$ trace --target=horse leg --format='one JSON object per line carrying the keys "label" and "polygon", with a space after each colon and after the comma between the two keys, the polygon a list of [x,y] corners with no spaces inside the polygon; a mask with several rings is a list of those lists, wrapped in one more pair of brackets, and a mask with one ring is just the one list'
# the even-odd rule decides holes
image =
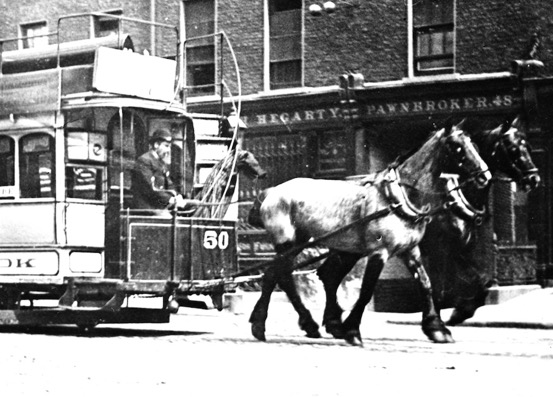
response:
{"label": "horse leg", "polygon": [[253,336],[260,341],[266,341],[265,332],[265,324],[268,314],[268,309],[271,295],[276,285],[275,268],[279,265],[278,262],[266,269],[262,278],[261,295],[254,308],[250,316],[251,330]]}
{"label": "horse leg", "polygon": [[345,277],[352,269],[356,263],[362,256],[358,254],[338,252],[333,254],[328,258],[324,262],[317,270],[317,275],[323,284],[326,298],[325,307],[323,317],[323,324],[327,332],[335,338],[343,339],[345,334],[342,328],[342,318],[343,310],[338,303],[337,296],[337,291],[339,286]]}
{"label": "horse leg", "polygon": [[429,339],[437,343],[452,343],[453,339],[450,332],[441,319],[439,313],[436,309],[433,299],[432,289],[430,279],[421,262],[420,254],[418,247],[403,256],[404,261],[414,278],[419,282],[419,286],[423,297],[423,310],[422,329]]}
{"label": "horse leg", "polygon": [[279,286],[286,294],[299,316],[299,320],[298,323],[301,329],[305,331],[307,337],[314,338],[320,338],[319,325],[314,320],[309,310],[304,305],[298,292],[297,287],[292,275],[292,270],[290,267],[290,270],[285,272],[278,272],[277,278],[277,282]]}
{"label": "horse leg", "polygon": [[268,314],[268,309],[271,295],[277,284],[283,289],[300,317],[299,323],[301,328],[306,332],[308,337],[317,338],[321,336],[318,330],[318,325],[313,319],[308,309],[303,305],[292,276],[293,266],[293,257],[289,257],[284,254],[293,247],[293,243],[289,242],[275,246],[276,255],[275,263],[266,270],[262,279],[262,287],[261,296],[254,308],[250,317],[252,334],[257,340],[265,341],[265,324]]}
{"label": "horse leg", "polygon": [[472,267],[466,267],[463,272],[465,273],[470,269],[471,274],[466,277],[458,277],[456,288],[458,295],[455,301],[454,309],[446,325],[457,325],[472,317],[477,309],[485,304],[485,301],[492,283],[484,278]]}
{"label": "horse leg", "polygon": [[382,254],[378,254],[369,257],[363,278],[360,293],[357,301],[343,324],[344,338],[350,344],[356,346],[363,346],[363,344],[360,332],[360,326],[362,318],[366,305],[370,302],[377,282],[385,262],[385,260]]}

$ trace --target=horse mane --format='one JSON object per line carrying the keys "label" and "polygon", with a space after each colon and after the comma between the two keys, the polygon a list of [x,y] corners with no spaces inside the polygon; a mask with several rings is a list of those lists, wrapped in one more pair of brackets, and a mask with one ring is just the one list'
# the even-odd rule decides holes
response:
{"label": "horse mane", "polygon": [[418,152],[426,145],[430,142],[441,129],[437,129],[428,134],[426,138],[423,143],[397,156],[386,168],[396,168]]}

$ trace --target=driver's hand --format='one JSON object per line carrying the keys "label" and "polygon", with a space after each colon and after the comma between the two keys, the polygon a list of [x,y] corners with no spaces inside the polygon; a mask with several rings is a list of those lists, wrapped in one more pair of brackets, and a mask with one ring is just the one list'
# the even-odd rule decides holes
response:
{"label": "driver's hand", "polygon": [[179,194],[173,198],[175,200],[175,204],[177,208],[183,208],[185,205],[185,200],[182,195]]}

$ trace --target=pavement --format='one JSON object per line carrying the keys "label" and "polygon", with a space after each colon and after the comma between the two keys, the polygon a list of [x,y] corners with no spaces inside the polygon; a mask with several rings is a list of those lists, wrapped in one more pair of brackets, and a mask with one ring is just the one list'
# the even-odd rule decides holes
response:
{"label": "pavement", "polygon": [[[542,288],[538,286],[512,287],[491,291],[492,303],[480,307],[472,318],[465,321],[460,326],[517,328],[538,329],[553,329],[553,288]],[[225,297],[225,310],[235,314],[249,314],[260,295],[260,292],[240,292]],[[375,312],[369,309],[373,316],[390,323],[403,324],[421,324],[421,313],[391,313]],[[319,296],[304,299],[306,306],[314,313],[314,318],[318,319],[318,314],[322,315],[322,310],[324,306],[324,297]],[[292,311],[290,303],[282,292],[274,292],[271,302],[271,307],[287,305]],[[450,316],[453,309],[443,309],[440,314],[445,322]]]}
{"label": "pavement", "polygon": [[[536,288],[515,297],[508,299],[496,304],[487,304],[481,307],[477,310],[472,318],[466,320],[459,326],[488,327],[517,328],[538,329],[553,329],[553,288]],[[394,323],[420,323],[421,317],[420,313],[401,314],[395,313],[389,313],[388,321]],[[445,322],[450,316],[453,309],[444,309],[441,313],[442,318]]]}

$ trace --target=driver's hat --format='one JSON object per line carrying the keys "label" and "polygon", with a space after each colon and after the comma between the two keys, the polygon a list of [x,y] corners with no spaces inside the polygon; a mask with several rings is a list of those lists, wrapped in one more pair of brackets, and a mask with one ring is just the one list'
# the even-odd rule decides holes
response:
{"label": "driver's hat", "polygon": [[171,142],[172,140],[172,135],[170,131],[166,129],[156,129],[150,138],[149,142],[153,144],[153,143],[163,141],[167,142]]}

